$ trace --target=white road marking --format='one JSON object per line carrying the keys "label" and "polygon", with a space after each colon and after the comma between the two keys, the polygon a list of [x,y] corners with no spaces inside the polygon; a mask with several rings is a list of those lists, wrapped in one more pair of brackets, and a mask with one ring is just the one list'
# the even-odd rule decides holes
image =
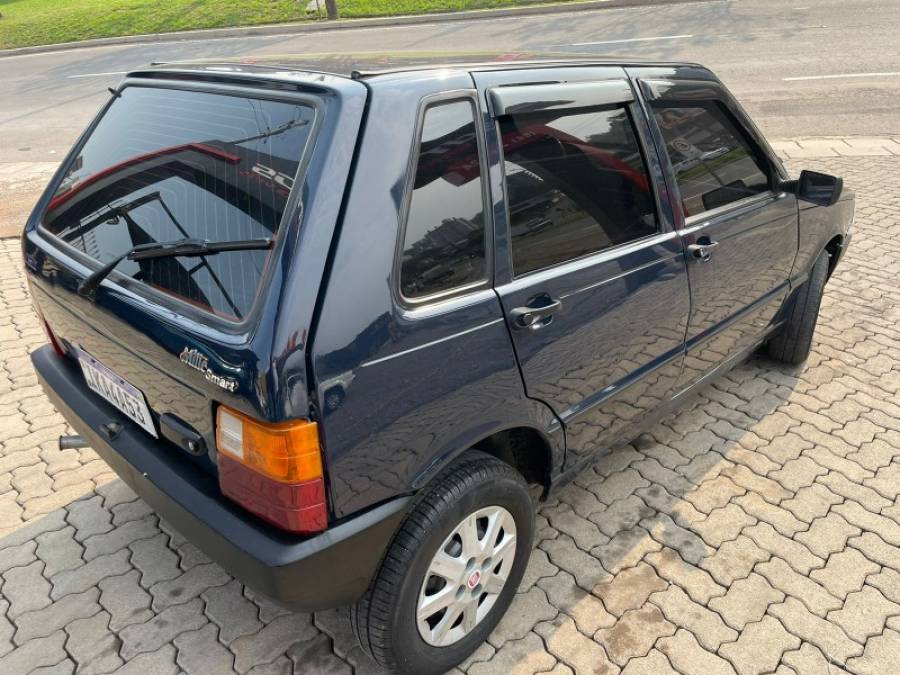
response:
{"label": "white road marking", "polygon": [[900,71],[887,71],[885,72],[851,73],[841,74],[835,74],[811,76],[799,76],[782,78],[783,81],[827,80],[832,79],[857,78],[874,77],[893,77],[900,76]]}
{"label": "white road marking", "polygon": [[623,39],[617,40],[570,43],[570,46],[587,46],[598,45],[617,44],[650,41],[673,40],[691,38],[695,36],[688,34],[683,35],[661,36],[640,38]]}
{"label": "white road marking", "polygon": [[118,75],[124,75],[129,71],[112,71],[114,72],[92,73],[73,75],[67,76],[67,79],[72,79],[94,77],[100,77]]}

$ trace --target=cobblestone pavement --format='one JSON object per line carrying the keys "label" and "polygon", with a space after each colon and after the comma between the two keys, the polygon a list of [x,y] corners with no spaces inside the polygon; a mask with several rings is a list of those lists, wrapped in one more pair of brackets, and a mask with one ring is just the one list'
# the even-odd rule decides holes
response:
{"label": "cobblestone pavement", "polygon": [[[792,372],[758,357],[731,373],[684,410],[584,473],[539,512],[537,544],[527,574],[508,616],[463,668],[471,674],[521,672],[636,673],[893,673],[900,662],[900,257],[900,158],[881,151],[874,156],[804,159],[804,166],[840,173],[859,194],[855,239],[846,260],[828,286],[813,355],[805,367]],[[352,639],[345,609],[308,615],[285,613],[241,586],[163,522],[89,450],[57,450],[55,438],[68,429],[38,387],[26,352],[45,342],[23,285],[17,241],[5,240],[0,249],[0,673],[132,672],[255,673],[377,672]]]}

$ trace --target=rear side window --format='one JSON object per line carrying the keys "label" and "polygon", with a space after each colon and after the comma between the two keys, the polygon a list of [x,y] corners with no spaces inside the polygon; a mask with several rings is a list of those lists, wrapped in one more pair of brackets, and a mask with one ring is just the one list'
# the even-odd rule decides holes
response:
{"label": "rear side window", "polygon": [[469,99],[434,104],[426,108],[407,216],[400,267],[400,285],[404,298],[415,299],[447,292],[485,279],[485,209],[473,104]]}
{"label": "rear side window", "polygon": [[685,216],[692,216],[769,190],[767,173],[749,141],[738,129],[726,113],[714,101],[700,106],[673,106],[654,104],[653,110],[667,147],[681,195]]}
{"label": "rear side window", "polygon": [[514,271],[518,275],[548,267],[656,233],[658,229],[654,200],[646,167],[630,116],[624,107],[592,108],[505,116],[500,118]]}
{"label": "rear side window", "polygon": [[[70,245],[103,263],[139,244],[194,238],[215,242],[275,236],[316,118],[314,106],[218,94],[127,86],[108,109],[67,172],[44,217],[43,226]],[[116,271],[191,304],[231,320],[243,319],[254,302],[269,250],[227,252],[203,257],[122,261]]]}

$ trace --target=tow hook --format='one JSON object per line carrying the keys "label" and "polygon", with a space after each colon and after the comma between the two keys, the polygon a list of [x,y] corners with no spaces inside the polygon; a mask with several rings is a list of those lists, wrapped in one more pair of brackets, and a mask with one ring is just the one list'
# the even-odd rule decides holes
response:
{"label": "tow hook", "polygon": [[66,436],[59,436],[58,443],[59,450],[75,449],[89,447],[89,445],[81,435],[70,435]]}

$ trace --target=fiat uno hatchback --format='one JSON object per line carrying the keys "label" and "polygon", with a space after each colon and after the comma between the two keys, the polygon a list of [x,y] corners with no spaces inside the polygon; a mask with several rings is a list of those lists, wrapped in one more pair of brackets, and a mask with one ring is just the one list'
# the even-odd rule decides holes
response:
{"label": "fiat uno hatchback", "polygon": [[28,222],[23,241],[27,280],[50,343],[31,355],[41,384],[70,424],[151,507],[239,580],[288,607],[304,611],[352,604],[352,622],[364,649],[390,669],[413,673],[441,673],[463,660],[485,639],[511,603],[532,550],[535,505],[603,453],[613,452],[706,383],[762,346],[775,361],[797,364],[807,357],[825,283],[847,246],[854,205],[838,178],[807,171],[792,181],[755,126],[715,76],[698,65],[520,57],[413,57],[372,59],[161,65],[129,73],[66,158]]}

